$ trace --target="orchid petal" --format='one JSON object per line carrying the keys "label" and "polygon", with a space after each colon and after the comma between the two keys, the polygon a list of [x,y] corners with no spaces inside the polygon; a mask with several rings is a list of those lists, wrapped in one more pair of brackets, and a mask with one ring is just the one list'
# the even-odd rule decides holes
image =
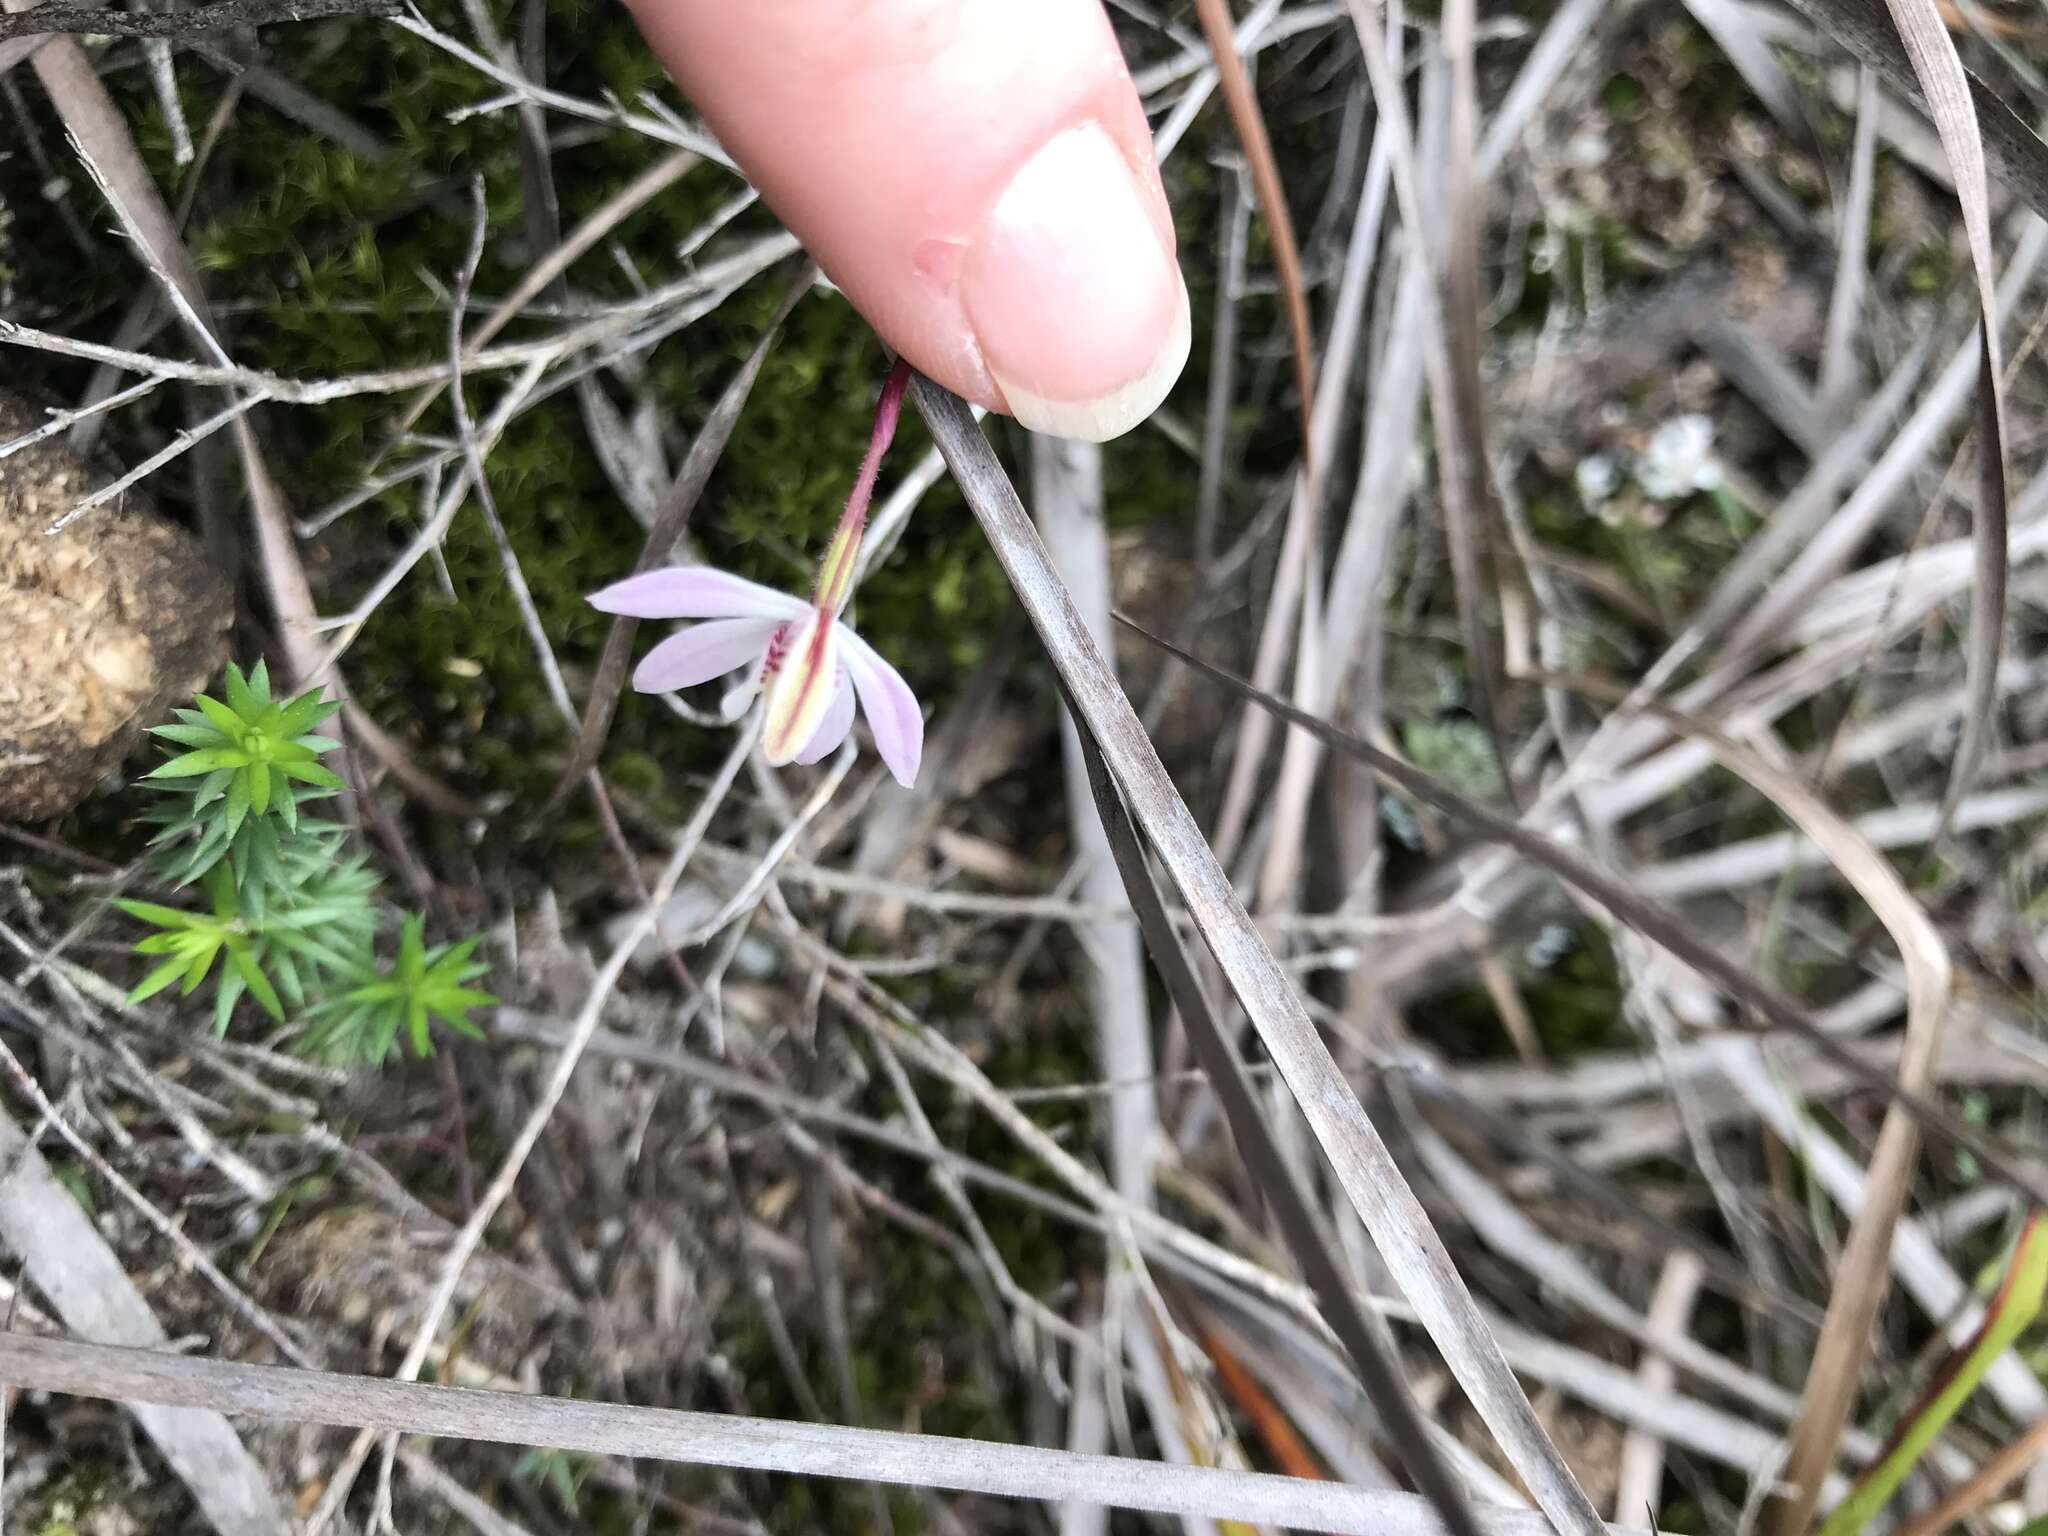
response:
{"label": "orchid petal", "polygon": [[796,629],[768,690],[762,743],[765,760],[772,766],[788,765],[811,740],[834,702],[841,669],[839,639],[843,628],[829,615],[812,608],[803,624]]}
{"label": "orchid petal", "polygon": [[851,678],[882,759],[898,782],[907,788],[914,784],[922,753],[924,723],[917,699],[894,667],[850,629],[842,625],[844,666]]}
{"label": "orchid petal", "polygon": [[831,701],[815,734],[793,760],[796,764],[807,765],[816,763],[831,755],[845,742],[853,727],[856,710],[856,697],[843,664],[839,669],[837,681]]}
{"label": "orchid petal", "polygon": [[706,565],[651,570],[619,581],[590,596],[588,601],[601,611],[651,619],[797,618],[811,606],[801,599]]}
{"label": "orchid petal", "polygon": [[738,722],[752,705],[760,690],[759,677],[750,675],[721,695],[717,709],[718,716],[724,723],[731,724]]}
{"label": "orchid petal", "polygon": [[639,692],[660,693],[703,683],[745,666],[761,654],[782,621],[768,618],[735,618],[694,625],[676,633],[653,648],[634,672],[633,685]]}

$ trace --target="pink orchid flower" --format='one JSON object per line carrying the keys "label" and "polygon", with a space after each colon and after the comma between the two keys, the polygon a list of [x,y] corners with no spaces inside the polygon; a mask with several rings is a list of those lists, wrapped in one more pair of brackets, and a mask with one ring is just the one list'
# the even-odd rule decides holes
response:
{"label": "pink orchid flower", "polygon": [[745,678],[724,700],[724,715],[733,720],[765,689],[764,755],[771,765],[815,763],[837,750],[852,732],[857,706],[867,719],[879,754],[894,777],[907,788],[915,781],[922,750],[923,724],[919,703],[898,672],[841,617],[851,595],[859,545],[881,457],[894,431],[909,370],[899,360],[884,387],[871,443],[823,566],[811,603],[709,566],[687,566],[644,572],[605,588],[588,599],[599,610],[638,618],[702,620],[659,643],[639,664],[632,680],[636,691],[658,693],[693,686],[745,669]]}

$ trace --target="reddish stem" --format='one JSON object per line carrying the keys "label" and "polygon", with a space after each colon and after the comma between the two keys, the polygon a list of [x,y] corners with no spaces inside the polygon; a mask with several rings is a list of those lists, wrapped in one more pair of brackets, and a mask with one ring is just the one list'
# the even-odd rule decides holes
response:
{"label": "reddish stem", "polygon": [[894,436],[911,371],[908,361],[898,356],[887,375],[878,402],[871,439],[835,533],[817,587],[818,607],[837,609],[843,599],[878,474],[881,461]]}

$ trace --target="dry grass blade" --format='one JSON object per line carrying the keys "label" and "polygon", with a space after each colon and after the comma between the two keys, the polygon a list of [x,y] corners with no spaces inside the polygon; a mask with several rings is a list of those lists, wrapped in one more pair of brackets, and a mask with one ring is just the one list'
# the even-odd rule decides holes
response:
{"label": "dry grass blade", "polygon": [[1969,786],[1988,743],[1997,690],[1996,675],[2002,644],[2007,574],[2007,516],[2003,382],[1997,328],[1997,289],[1984,144],[1967,74],[1935,0],[1885,0],[1954,173],[1980,301],[1980,358],[1976,409],[1978,480],[1975,526],[1976,568],[1966,663],[1968,708],[1943,800],[1941,826],[1945,826]]}
{"label": "dry grass blade", "polygon": [[[1149,1085],[1155,1069],[1144,967],[1137,931],[1127,923],[1101,925],[1086,945],[1099,1061],[1105,1077],[1121,1085],[1108,1100],[1110,1167],[1118,1192],[1141,1205],[1152,1202],[1153,1150],[1158,1131],[1156,1100]],[[1033,485],[1039,523],[1087,624],[1107,653],[1113,656],[1112,590],[1099,445],[1034,436],[1032,446]],[[1081,871],[1079,896],[1091,906],[1120,906],[1124,894],[1098,809],[1092,799],[1085,745],[1069,720],[1063,721],[1062,746],[1072,843]]]}
{"label": "dry grass blade", "polygon": [[1478,148],[1477,169],[1482,177],[1495,174],[1532,120],[1538,117],[1557,82],[1595,25],[1603,19],[1621,20],[1637,0],[1610,5],[1601,0],[1566,0],[1552,11],[1536,44],[1530,49],[1512,85],[1498,103]]}
{"label": "dry grass blade", "polygon": [[1980,270],[1980,289],[1986,308],[1980,327],[1981,362],[1976,401],[1977,491],[1973,535],[1975,566],[1966,657],[1967,707],[1962,731],[1943,796],[1941,814],[1930,847],[1938,846],[1957,808],[1971,787],[1990,741],[1998,691],[1997,675],[2002,652],[2008,573],[2008,513],[2004,453],[2003,389],[1991,293]]}
{"label": "dry grass blade", "polygon": [[[1297,494],[1313,542],[1306,547],[1310,568],[1302,574],[1300,611],[1292,617],[1296,633],[1295,698],[1306,707],[1323,710],[1340,689],[1354,662],[1351,650],[1333,651],[1325,642],[1333,610],[1361,617],[1375,606],[1359,596],[1359,587],[1338,587],[1333,566],[1328,587],[1318,579],[1323,541],[1315,536],[1324,515],[1325,469],[1332,459],[1338,424],[1364,327],[1364,313],[1386,205],[1391,163],[1383,141],[1375,145],[1354,219],[1317,377],[1318,403],[1311,421],[1311,467],[1298,479]],[[1286,907],[1300,870],[1309,808],[1322,756],[1312,737],[1287,732],[1279,777],[1274,782],[1254,905],[1263,913]],[[1239,735],[1242,757],[1232,765],[1233,780],[1259,762],[1264,749],[1247,750],[1272,725],[1267,716],[1246,707]],[[1282,622],[1279,603],[1268,610],[1267,626]],[[1349,627],[1355,637],[1364,627],[1355,620]],[[1362,575],[1355,560],[1346,574]],[[1356,545],[1347,527],[1345,545]]]}
{"label": "dry grass blade", "polygon": [[1566,1536],[1599,1530],[1597,1514],[1541,1427],[1489,1329],[1397,1165],[1325,1046],[1293,985],[1248,916],[1056,574],[1011,484],[962,401],[920,377],[912,385],[913,396],[1059,674],[1077,719],[1092,733],[1118,789],[1142,826],[1201,934],[1288,1086],[1346,1194],[1449,1367],[1544,1512]]}
{"label": "dry grass blade", "polygon": [[497,1511],[456,1479],[441,1470],[423,1450],[408,1449],[400,1452],[399,1461],[412,1479],[483,1536],[531,1536],[530,1532]]}
{"label": "dry grass blade", "polygon": [[1750,1407],[1777,1419],[1790,1420],[1797,1404],[1790,1394],[1745,1372],[1719,1354],[1685,1336],[1655,1337],[1645,1318],[1608,1287],[1571,1247],[1552,1238],[1515,1203],[1478,1174],[1442,1137],[1425,1125],[1415,1126],[1415,1144],[1425,1166],[1450,1204],[1490,1248],[1541,1286],[1546,1294],[1558,1295],[1594,1319],[1646,1347],[1665,1351],[1676,1365]]}
{"label": "dry grass blade", "polygon": [[[1866,1194],[1837,1264],[1825,1320],[1816,1343],[1781,1478],[1796,1490],[1775,1507],[1770,1527],[1783,1536],[1804,1532],[1856,1397],[1877,1311],[1889,1286],[1892,1236],[1906,1201],[1918,1150],[1918,1128],[1910,1110],[1896,1102],[1888,1109],[1867,1176]],[[1906,973],[1907,1023],[1898,1074],[1900,1085],[1919,1093],[1929,1087],[1952,982],[1947,948],[1921,906],[1880,851],[1792,773],[1724,734],[1661,712],[1668,722],[1707,743],[1723,766],[1738,774],[1797,825],[1866,902],[1898,946]]]}
{"label": "dry grass blade", "polygon": [[1415,1078],[1414,1091],[1441,1101],[1444,1113],[1521,1161],[1543,1168],[1576,1198],[1616,1221],[1635,1227],[1655,1249],[1688,1256],[1727,1295],[1750,1306],[1797,1317],[1809,1327],[1818,1328],[1821,1310],[1792,1302],[1758,1285],[1751,1272],[1679,1223],[1657,1214],[1623,1187],[1579,1164],[1574,1153],[1566,1153],[1543,1135],[1529,1129],[1522,1115],[1507,1113],[1460,1088],[1450,1077],[1433,1073]]}
{"label": "dry grass blade", "polygon": [[1319,1219],[1299,1172],[1283,1150],[1237,1050],[1215,1018],[1194,965],[1174,929],[1146,859],[1130,811],[1112,783],[1098,743],[1084,730],[1081,735],[1091,790],[1117,866],[1156,965],[1183,1020],[1198,1059],[1222,1105],[1234,1139],[1323,1308],[1324,1316],[1349,1352],[1368,1396],[1385,1421],[1403,1467],[1435,1504],[1447,1528],[1461,1536],[1476,1536],[1476,1529],[1452,1472],[1438,1454],[1381,1326],[1362,1303],[1357,1283]]}
{"label": "dry grass blade", "polygon": [[[1928,100],[1897,26],[1887,12],[1887,0],[1792,0],[1793,5],[1894,88],[1926,106]],[[2044,217],[2048,217],[2048,146],[1982,81],[1964,72],[1968,99],[1975,105],[1974,119],[1980,127],[1987,165],[2008,187]]]}
{"label": "dry grass blade", "polygon": [[1229,168],[1219,178],[1224,189],[1222,222],[1226,232],[1218,268],[1211,328],[1210,370],[1205,409],[1195,523],[1195,549],[1198,568],[1206,572],[1213,567],[1225,486],[1225,460],[1231,437],[1230,418],[1237,348],[1237,310],[1246,268],[1250,203],[1241,169]]}
{"label": "dry grass blade", "polygon": [[[1754,1041],[1728,1039],[1715,1043],[1715,1073],[1753,1110],[1760,1124],[1801,1157],[1814,1186],[1846,1214],[1861,1212],[1870,1182],[1862,1163],[1825,1134],[1819,1123],[1796,1107],[1783,1078]],[[1896,1225],[1890,1260],[1895,1277],[1923,1314],[1953,1345],[1961,1346],[1981,1327],[1989,1312],[1947,1261],[1925,1223],[1909,1219]],[[2048,1413],[2048,1391],[2017,1353],[2011,1352],[1990,1364],[1984,1384],[2008,1418],[2021,1423]],[[1944,1029],[1944,1046],[1956,1030]]]}
{"label": "dry grass blade", "polygon": [[[1446,167],[1454,181],[1447,216],[1451,239],[1431,238],[1432,208],[1424,202],[1418,157],[1407,123],[1402,91],[1374,7],[1365,0],[1346,0],[1379,113],[1379,131],[1387,135],[1395,192],[1406,228],[1440,266],[1440,284],[1425,285],[1424,359],[1432,405],[1431,416],[1447,543],[1475,713],[1483,724],[1505,789],[1515,799],[1513,768],[1498,722],[1499,662],[1485,624],[1481,595],[1482,531],[1489,495],[1479,371],[1479,321],[1476,204],[1469,190],[1474,156],[1470,144],[1476,84],[1471,74],[1474,18],[1470,7],[1447,8],[1444,45],[1451,58],[1457,95],[1458,52],[1465,52],[1463,110],[1454,107]],[[1461,172],[1468,189],[1461,195],[1455,183]]]}
{"label": "dry grass blade", "polygon": [[49,40],[46,35],[0,41],[0,76],[4,74],[18,64],[28,59]]}
{"label": "dry grass blade", "polygon": [[1281,178],[1266,128],[1245,66],[1238,54],[1226,0],[1197,0],[1196,9],[1215,59],[1216,73],[1235,129],[1246,155],[1262,213],[1266,221],[1276,272],[1284,299],[1294,356],[1305,464],[1311,456],[1310,429],[1314,400],[1313,337],[1298,248]]}
{"label": "dry grass blade", "polygon": [[1183,662],[1367,766],[1398,789],[1471,829],[1481,838],[1503,844],[1601,904],[1638,933],[1677,956],[1771,1026],[1797,1035],[1856,1083],[1909,1110],[1920,1127],[1953,1149],[1967,1151],[1990,1171],[2038,1203],[2048,1204],[2048,1176],[2013,1156],[1914,1087],[1879,1070],[1821,1026],[1808,1011],[1699,937],[1697,927],[1676,911],[1642,895],[1622,879],[1575,849],[1562,845],[1322,719],[1309,715],[1119,615],[1119,621]]}
{"label": "dry grass blade", "polygon": [[1480,238],[1485,216],[1475,164],[1477,127],[1476,14],[1475,0],[1447,0],[1443,12],[1442,41],[1451,72],[1450,126],[1446,146],[1442,318],[1449,365],[1450,401],[1438,400],[1434,414],[1451,414],[1438,441],[1441,454],[1448,440],[1454,450],[1442,476],[1458,482],[1459,494],[1444,496],[1446,530],[1457,575],[1473,690],[1480,717],[1487,723],[1505,792],[1512,802],[1519,797],[1499,726],[1499,668],[1479,603],[1492,500],[1481,371],[1483,306],[1480,290]]}
{"label": "dry grass blade", "polygon": [[[0,1334],[0,1378],[23,1389],[127,1402],[202,1408],[269,1419],[552,1448],[665,1462],[880,1481],[1021,1498],[1078,1498],[1122,1508],[1238,1520],[1360,1536],[1440,1536],[1442,1527],[1422,1497],[1272,1475],[1074,1453],[1024,1445],[477,1390],[230,1362],[17,1334]],[[1479,1518],[1483,1536],[1547,1536],[1550,1524],[1537,1512],[1493,1508]]]}
{"label": "dry grass blade", "polygon": [[1870,214],[1875,184],[1875,153],[1878,98],[1876,75],[1866,67],[1859,67],[1855,105],[1855,119],[1848,184],[1843,197],[1838,225],[1836,268],[1816,389],[1817,400],[1831,421],[1844,421],[1856,391],[1856,339],[1868,284],[1868,253]]}
{"label": "dry grass blade", "polygon": [[[1638,1509],[1654,1514],[1659,1503],[1664,1480],[1665,1446],[1661,1437],[1633,1427],[1625,1434],[1618,1460],[1614,1508],[1618,1519],[1631,1518]],[[1682,1250],[1673,1253],[1664,1264],[1647,1312],[1651,1325],[1678,1335],[1687,1332],[1704,1271],[1693,1254]],[[1653,1351],[1646,1353],[1638,1368],[1638,1378],[1646,1389],[1668,1393],[1676,1387],[1676,1373],[1669,1360]]]}
{"label": "dry grass blade", "polygon": [[60,1111],[5,1043],[0,1041],[0,1072],[39,1112],[39,1126],[55,1130],[79,1158],[177,1252],[180,1262],[196,1271],[250,1327],[269,1341],[283,1357],[301,1366],[315,1363],[276,1320],[241,1291],[196,1242],[189,1238],[174,1219],[156,1207],[137,1187],[101,1156]]}

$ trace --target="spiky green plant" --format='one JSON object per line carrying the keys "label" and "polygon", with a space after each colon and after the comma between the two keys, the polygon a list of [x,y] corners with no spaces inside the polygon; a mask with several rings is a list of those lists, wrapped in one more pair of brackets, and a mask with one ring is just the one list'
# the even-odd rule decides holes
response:
{"label": "spiky green plant", "polygon": [[487,969],[472,957],[477,938],[428,947],[421,915],[404,914],[396,954],[388,966],[378,958],[381,880],[364,859],[345,854],[346,828],[301,809],[338,792],[343,780],[318,760],[340,744],[314,732],[339,706],[315,689],[287,701],[273,700],[265,665],[246,673],[230,663],[222,700],[202,695],[153,733],[180,749],[141,781],[164,797],[145,816],[157,829],[148,868],[170,886],[202,888],[209,904],[202,911],[122,899],[121,909],[156,930],[135,944],[138,954],[162,958],[129,995],[136,1002],[178,984],[187,996],[212,978],[214,1028],[225,1034],[238,1003],[247,996],[278,1023],[300,1023],[299,1048],[338,1064],[381,1063],[403,1031],[416,1055],[432,1052],[432,1022],[476,1036],[468,1011],[495,999],[468,985]]}
{"label": "spiky green plant", "polygon": [[340,707],[314,689],[284,704],[272,700],[265,662],[246,675],[231,661],[225,675],[225,701],[201,693],[190,708],[176,710],[177,722],[154,727],[151,734],[184,748],[148,774],[146,780],[166,793],[149,818],[161,828],[152,843],[166,852],[157,859],[159,872],[178,885],[198,881],[225,860],[231,869],[234,887],[260,906],[264,893],[287,882],[282,849],[299,838],[299,805],[332,796],[342,787],[340,778],[317,760],[339,744],[313,731]]}
{"label": "spiky green plant", "polygon": [[209,874],[205,883],[212,900],[211,910],[195,912],[136,900],[119,900],[121,909],[159,930],[134,944],[138,954],[169,956],[130,991],[129,1002],[141,1001],[182,980],[181,992],[189,996],[213,970],[216,959],[225,954],[228,964],[215,983],[215,1031],[224,1035],[234,1006],[246,989],[273,1018],[284,1019],[283,1003],[263,967],[264,939],[247,924],[237,908],[233,887],[224,879]]}
{"label": "spiky green plant", "polygon": [[494,1002],[489,994],[467,986],[489,967],[471,957],[480,937],[428,947],[423,941],[424,921],[418,914],[407,914],[402,926],[399,954],[393,969],[319,1002],[310,1011],[311,1024],[306,1043],[310,1052],[325,1057],[381,1059],[390,1051],[402,1024],[416,1055],[431,1053],[430,1020],[479,1039],[482,1033],[468,1017],[468,1010]]}

